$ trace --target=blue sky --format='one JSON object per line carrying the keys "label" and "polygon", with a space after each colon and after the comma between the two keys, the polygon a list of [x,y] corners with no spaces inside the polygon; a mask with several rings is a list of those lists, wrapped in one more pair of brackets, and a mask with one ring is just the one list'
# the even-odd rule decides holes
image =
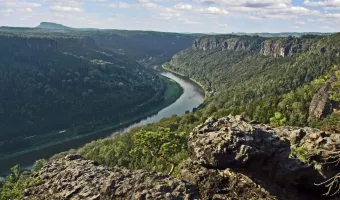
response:
{"label": "blue sky", "polygon": [[0,0],[0,26],[22,26],[29,27],[36,26],[42,21],[47,21],[59,23],[72,27],[83,28],[89,28],[147,30],[174,32],[197,32],[208,33],[212,32],[219,33],[242,32],[304,32],[308,31],[323,32],[340,32],[340,0],[180,0],[61,0]]}

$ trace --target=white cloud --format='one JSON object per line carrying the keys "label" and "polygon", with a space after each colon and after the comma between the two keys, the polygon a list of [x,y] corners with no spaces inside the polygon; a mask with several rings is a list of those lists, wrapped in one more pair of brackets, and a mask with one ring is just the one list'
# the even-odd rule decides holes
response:
{"label": "white cloud", "polygon": [[59,6],[54,6],[50,7],[50,10],[58,12],[83,12],[84,10],[82,8],[74,7],[61,6],[57,5]]}
{"label": "white cloud", "polygon": [[297,21],[293,24],[300,25],[304,25],[306,23],[303,21]]}
{"label": "white cloud", "polygon": [[301,27],[297,26],[292,26],[288,28],[295,29],[299,29]]}
{"label": "white cloud", "polygon": [[154,3],[144,3],[141,5],[147,8],[154,9],[163,9],[164,7]]}
{"label": "white cloud", "polygon": [[222,5],[232,6],[239,7],[261,8],[272,7],[282,7],[282,6],[291,4],[291,0],[200,0],[201,3],[211,5],[211,4]]}
{"label": "white cloud", "polygon": [[198,24],[199,24],[199,22],[193,21],[189,19],[185,18],[180,19],[177,21],[180,21],[182,23],[191,25]]}
{"label": "white cloud", "polygon": [[12,9],[2,9],[1,11],[0,9],[0,13],[12,13],[15,11]]}
{"label": "white cloud", "polygon": [[322,7],[327,10],[330,9],[340,9],[340,0],[330,0],[316,1],[304,0],[304,4],[308,6],[315,7]]}
{"label": "white cloud", "polygon": [[116,3],[114,3],[109,5],[109,7],[116,8],[126,8],[124,9],[129,8],[131,7],[131,5],[126,3],[120,2]]}
{"label": "white cloud", "polygon": [[205,14],[216,15],[227,15],[228,13],[229,12],[224,9],[213,6],[210,6],[210,7],[203,9],[202,9],[199,11]]}
{"label": "white cloud", "polygon": [[[84,2],[84,0],[43,0],[44,2],[48,2],[54,4],[52,5],[68,6],[79,6],[83,4]],[[97,1],[99,0],[95,0]]]}
{"label": "white cloud", "polygon": [[19,8],[17,9],[16,10],[16,11],[23,12],[32,12],[32,9],[30,8]]}
{"label": "white cloud", "polygon": [[174,7],[174,8],[182,10],[192,10],[193,6],[192,8],[192,5],[188,4],[176,4]]}
{"label": "white cloud", "polygon": [[1,4],[0,5],[2,5],[6,7],[23,7],[34,8],[41,7],[41,4],[37,3],[21,2],[14,0],[2,0],[4,1],[0,1]]}

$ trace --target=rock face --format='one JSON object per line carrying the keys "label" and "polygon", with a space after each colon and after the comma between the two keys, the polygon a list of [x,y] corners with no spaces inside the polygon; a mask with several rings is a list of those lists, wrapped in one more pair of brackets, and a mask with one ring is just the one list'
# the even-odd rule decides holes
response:
{"label": "rock face", "polygon": [[267,40],[262,43],[260,53],[266,56],[279,57],[285,57],[290,56],[290,57],[294,56],[297,52],[297,51],[301,49],[301,45],[299,44],[295,44],[286,40],[281,40],[269,39],[271,40]]}
{"label": "rock face", "polygon": [[332,90],[333,90],[331,86],[336,80],[336,76],[335,75],[330,78],[330,80],[325,83],[318,91],[313,97],[313,98],[310,104],[309,111],[309,119],[318,118],[316,119],[321,119],[326,117],[332,113],[334,109],[339,110],[340,106],[339,102],[335,102],[330,100],[330,94]]}
{"label": "rock face", "polygon": [[57,160],[44,166],[35,176],[39,181],[38,185],[28,189],[25,192],[25,199],[29,200],[33,199],[42,200],[48,199],[61,200],[67,199],[78,200],[89,199],[93,200],[126,199],[148,199],[152,200],[157,199],[198,199],[198,192],[195,186],[189,183],[165,175],[140,171],[133,172],[128,170],[116,168],[110,169],[106,167],[98,165],[96,162],[87,160],[78,155],[69,155],[63,159]]}
{"label": "rock face", "polygon": [[[248,122],[239,116],[234,117],[231,116],[217,120],[213,118],[208,119],[206,123],[196,127],[190,135],[188,146],[191,158],[182,168],[183,176],[188,180],[198,185],[201,194],[206,194],[205,199],[227,199],[231,196],[236,196],[232,193],[236,191],[238,196],[243,196],[243,199],[257,198],[276,199],[320,199],[323,192],[323,188],[317,187],[313,184],[321,182],[326,178],[330,178],[339,172],[339,168],[328,165],[330,152],[340,149],[340,135],[320,131],[316,129],[306,128],[286,127],[272,128],[266,125]],[[242,187],[238,185],[239,181],[233,182],[237,178],[243,180]],[[210,180],[217,180],[214,184],[208,184]],[[311,191],[305,193],[300,191],[306,190]],[[257,188],[260,184],[261,189]],[[220,173],[215,172],[217,169]]]}
{"label": "rock face", "polygon": [[[227,35],[222,36],[208,36],[202,37],[196,40],[192,46],[193,50],[199,50],[201,51],[214,50],[212,49],[226,51],[224,50],[237,51],[244,50],[258,53],[262,55],[274,57],[294,57],[298,52],[307,51],[311,48],[311,41],[315,39],[311,38],[307,38],[305,39],[289,37],[285,38],[274,38],[270,39],[256,36],[243,36]],[[325,53],[325,50],[321,50],[320,54]]]}
{"label": "rock face", "polygon": [[195,50],[201,50],[205,51],[214,49],[223,50],[221,51],[227,50],[236,51],[245,50],[252,51],[258,48],[262,41],[259,37],[255,37],[259,40],[254,40],[254,38],[245,36],[241,37],[233,36],[209,36],[205,37],[202,37],[194,41],[193,48]]}

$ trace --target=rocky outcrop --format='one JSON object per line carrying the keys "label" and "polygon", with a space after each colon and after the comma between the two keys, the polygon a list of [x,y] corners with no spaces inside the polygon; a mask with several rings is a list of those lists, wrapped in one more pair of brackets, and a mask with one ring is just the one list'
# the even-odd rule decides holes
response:
{"label": "rocky outcrop", "polygon": [[293,57],[300,49],[301,51],[301,44],[299,44],[300,40],[293,41],[286,39],[271,39],[267,40],[262,43],[260,53],[266,56],[279,57],[288,57],[286,56]]}
{"label": "rocky outcrop", "polygon": [[313,97],[309,108],[309,120],[314,119],[323,119],[335,111],[333,110],[340,110],[340,102],[336,102],[331,100],[330,97],[331,94],[334,89],[332,88],[332,84],[336,82],[337,80],[335,73],[317,92]]}
{"label": "rocky outcrop", "polygon": [[198,192],[195,186],[184,181],[170,177],[166,175],[153,173],[142,171],[137,171],[133,172],[125,169],[115,168],[111,169],[97,164],[96,162],[84,159],[78,155],[69,155],[63,159],[57,160],[44,166],[34,177],[39,181],[37,185],[26,190],[25,193],[25,199],[29,200],[33,199],[40,200],[50,199],[61,200],[65,199],[80,200],[86,199],[97,200],[122,199],[126,200],[141,199],[159,200],[164,199],[198,199]]}
{"label": "rocky outcrop", "polygon": [[[292,37],[282,38],[272,38],[270,39],[262,37],[256,36],[246,36],[226,35],[216,36],[205,36],[200,38],[195,41],[192,47],[193,50],[207,51],[208,50],[219,50],[223,51],[227,50],[232,51],[237,51],[244,50],[258,53],[266,56],[277,57],[294,57],[298,53],[310,50],[314,40],[319,39],[316,37],[311,37],[296,38]],[[320,54],[326,53],[326,49],[321,49]]]}
{"label": "rocky outcrop", "polygon": [[232,36],[206,36],[208,37],[203,37],[196,40],[195,41],[192,48],[195,50],[201,50],[205,51],[215,49],[225,51],[225,50],[236,51],[244,50],[251,51],[255,50],[261,43],[262,40],[258,37],[250,37],[242,36],[244,37]]}
{"label": "rocky outcrop", "polygon": [[[321,182],[326,178],[330,178],[339,172],[339,168],[329,165],[330,153],[340,148],[340,135],[324,132],[316,129],[289,127],[271,128],[270,126],[246,121],[240,116],[234,117],[230,116],[218,120],[211,118],[205,123],[195,128],[190,135],[188,146],[191,158],[194,162],[189,161],[182,170],[183,177],[190,181],[197,184],[201,193],[214,194],[218,194],[222,191],[222,196],[214,199],[228,199],[234,191],[239,191],[237,195],[246,196],[242,199],[250,199],[251,197],[272,199],[320,199],[324,188],[317,187],[313,184]],[[236,184],[232,182],[236,176],[243,180],[245,191]],[[198,182],[202,179],[206,180],[202,182],[209,182],[209,180],[217,180],[215,185],[202,185]],[[260,185],[262,192],[258,192],[258,185]],[[218,170],[222,175],[210,170]]]}

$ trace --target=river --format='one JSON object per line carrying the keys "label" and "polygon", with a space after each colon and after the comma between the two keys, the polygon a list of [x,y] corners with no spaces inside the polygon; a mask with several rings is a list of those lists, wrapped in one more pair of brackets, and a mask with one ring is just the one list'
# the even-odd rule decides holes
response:
{"label": "river", "polygon": [[129,126],[121,130],[122,133],[129,131],[132,128],[143,125],[160,121],[162,118],[166,118],[175,115],[183,115],[187,111],[191,112],[193,108],[197,108],[204,100],[204,93],[200,87],[196,84],[188,80],[169,72],[161,72],[161,75],[165,76],[177,82],[184,90],[182,95],[174,103],[163,109],[156,114]]}
{"label": "river", "polygon": [[192,111],[193,108],[197,108],[204,100],[204,93],[202,89],[196,84],[189,80],[171,73],[169,72],[160,72],[160,74],[173,80],[177,82],[183,89],[183,94],[175,102],[159,111],[158,113],[148,117],[138,122],[117,130],[105,131],[83,137],[67,141],[40,149],[9,158],[5,160],[1,160],[0,167],[0,174],[3,174],[7,172],[9,168],[19,163],[22,166],[31,166],[34,162],[36,160],[43,158],[48,158],[55,154],[68,150],[72,148],[76,149],[91,141],[107,137],[112,135],[112,132],[117,132],[124,133],[130,130],[131,128],[143,125],[160,121],[163,118],[169,117],[173,115],[183,115],[187,111]]}

